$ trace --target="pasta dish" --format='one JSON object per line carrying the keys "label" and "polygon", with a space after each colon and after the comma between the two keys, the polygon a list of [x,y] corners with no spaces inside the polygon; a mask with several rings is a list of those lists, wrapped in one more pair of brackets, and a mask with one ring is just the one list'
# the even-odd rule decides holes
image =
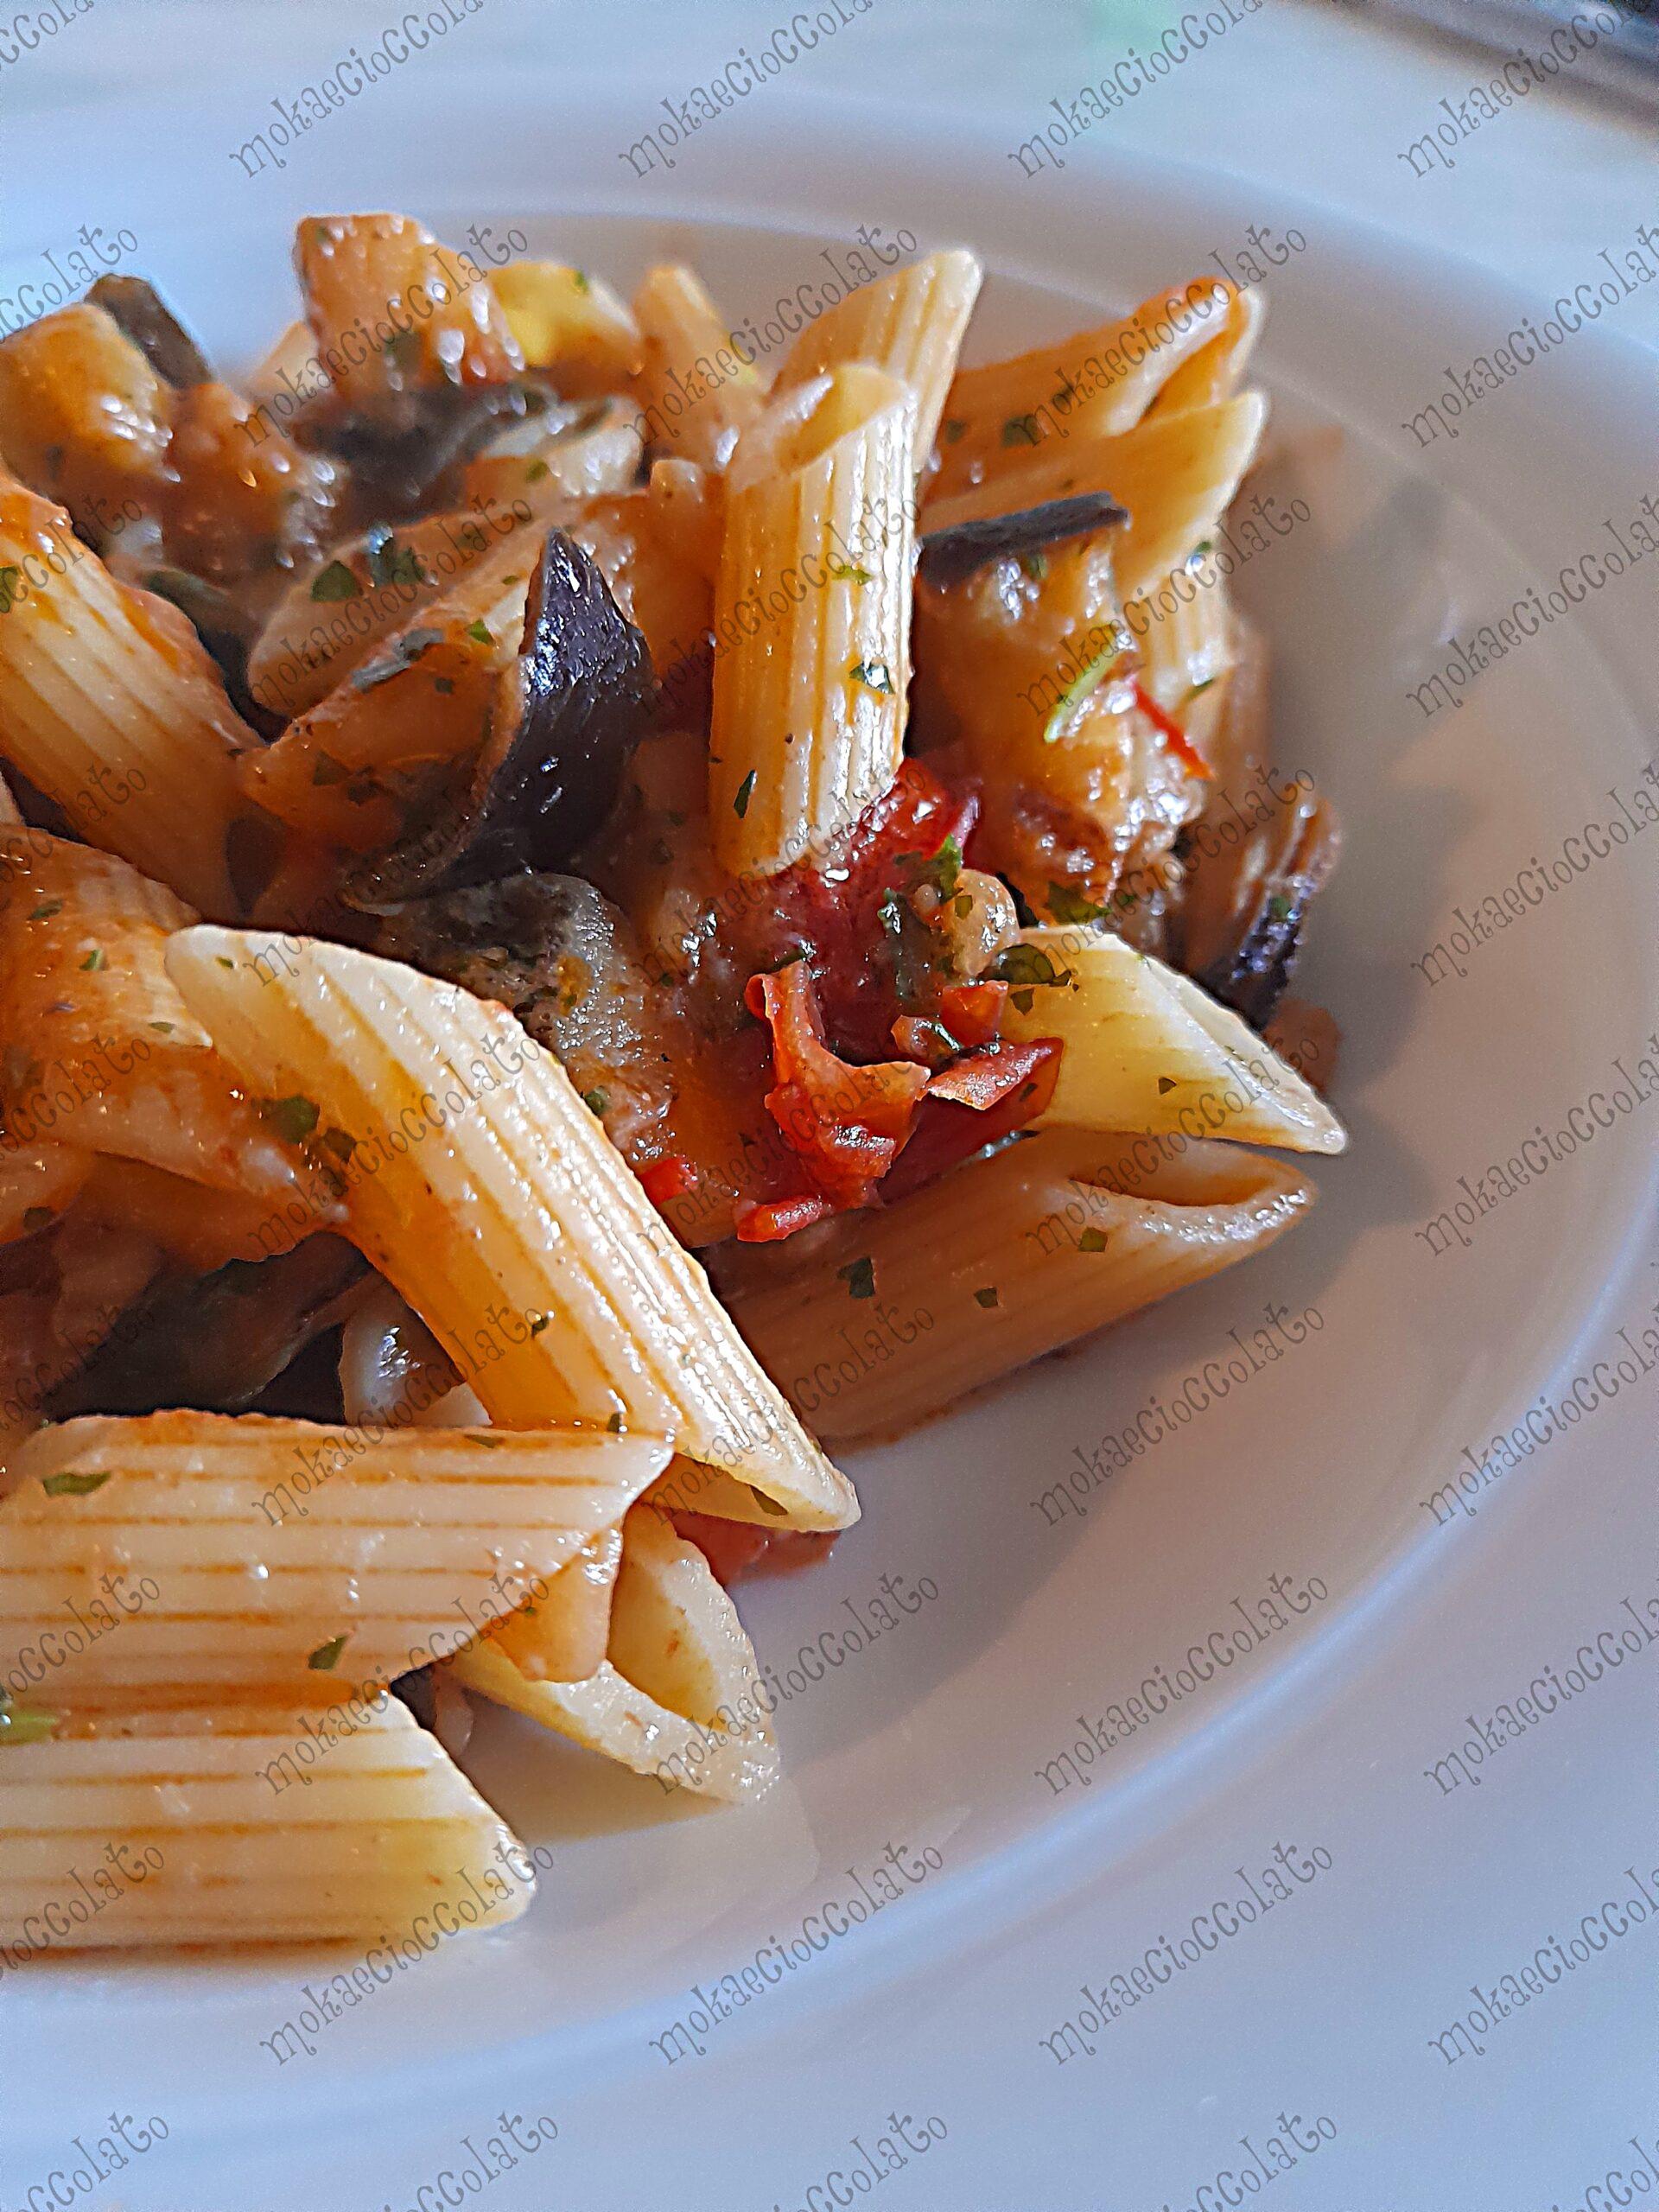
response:
{"label": "pasta dish", "polygon": [[0,342],[0,1962],[92,1946],[386,1940],[441,1896],[458,1928],[512,1920],[534,1887],[530,1859],[457,1766],[475,1699],[499,1704],[667,1788],[746,1802],[778,1776],[771,1700],[729,1591],[758,1570],[810,1567],[860,1510],[832,1452],[900,1432],[1015,1369],[1267,1246],[1309,1209],[1313,1184],[1281,1154],[1336,1153],[1331,1018],[1286,992],[1338,836],[1330,803],[1270,756],[1265,642],[1230,598],[1223,533],[1267,412],[1245,382],[1261,296],[1205,278],[1079,334],[985,366],[959,360],[982,272],[963,250],[908,257],[826,302],[768,380],[689,266],[651,269],[629,302],[590,273],[530,258],[485,268],[403,216],[304,220],[295,249],[303,311],[256,370],[224,381],[149,283],[118,276]]}

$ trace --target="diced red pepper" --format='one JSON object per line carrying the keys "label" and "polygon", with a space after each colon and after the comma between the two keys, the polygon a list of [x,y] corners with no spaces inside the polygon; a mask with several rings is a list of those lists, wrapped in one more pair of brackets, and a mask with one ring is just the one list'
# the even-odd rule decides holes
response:
{"label": "diced red pepper", "polygon": [[1053,1040],[1044,1040],[1020,1046],[994,1042],[961,1056],[928,1082],[929,1096],[968,1106],[982,1114],[998,1104],[1047,1062]]}
{"label": "diced red pepper", "polygon": [[836,1210],[831,1201],[819,1193],[772,1201],[741,1203],[734,1209],[734,1225],[738,1239],[747,1243],[780,1242],[799,1230],[824,1219]]}
{"label": "diced red pepper", "polygon": [[1213,780],[1213,770],[1191,741],[1183,728],[1165,711],[1137,680],[1133,686],[1136,705],[1160,733],[1168,749],[1179,757],[1192,775],[1202,780]]}
{"label": "diced red pepper", "polygon": [[899,1160],[884,1180],[879,1194],[884,1202],[895,1201],[933,1180],[985,1146],[1024,1127],[1045,1109],[1054,1094],[1063,1049],[1059,1039],[1040,1039],[1019,1050],[1039,1056],[1027,1071],[999,1101],[982,1110],[944,1096],[931,1095],[918,1109],[914,1130]]}
{"label": "diced red pepper", "polygon": [[653,1205],[661,1211],[673,1199],[696,1188],[699,1179],[696,1169],[683,1155],[671,1154],[639,1169],[639,1180]]}
{"label": "diced red pepper", "polygon": [[939,994],[940,1019],[963,1048],[970,1048],[988,1043],[998,1035],[1008,986],[997,981],[982,981],[945,987]]}

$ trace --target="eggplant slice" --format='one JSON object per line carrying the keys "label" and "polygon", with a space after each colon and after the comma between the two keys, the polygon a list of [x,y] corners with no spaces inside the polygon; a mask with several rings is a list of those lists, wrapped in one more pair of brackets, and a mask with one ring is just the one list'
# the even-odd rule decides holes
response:
{"label": "eggplant slice", "polygon": [[530,586],[522,655],[498,678],[487,733],[461,791],[440,796],[428,820],[395,849],[357,872],[341,893],[348,905],[365,912],[383,912],[410,901],[528,872],[557,869],[599,827],[615,801],[626,760],[652,723],[657,692],[648,647],[641,633],[622,614],[598,565],[564,532],[550,531]]}
{"label": "eggplant slice", "polygon": [[1217,845],[1211,855],[1189,855],[1180,919],[1183,965],[1198,983],[1260,1032],[1267,1028],[1295,969],[1312,902],[1332,873],[1340,851],[1341,832],[1333,807],[1311,786],[1299,784],[1270,820],[1231,848]]}
{"label": "eggplant slice", "polygon": [[443,494],[455,490],[463,466],[508,428],[547,415],[560,405],[550,385],[537,378],[517,378],[501,384],[425,389],[404,394],[396,423],[388,427],[343,409],[332,394],[318,399],[290,429],[297,442],[346,463],[364,517],[389,522],[416,519],[436,505],[456,504]]}
{"label": "eggplant slice", "polygon": [[213,381],[213,371],[202,352],[147,280],[134,276],[105,274],[92,284],[86,296],[87,303],[103,309],[165,382],[179,390]]}
{"label": "eggplant slice", "polygon": [[1032,554],[1103,529],[1128,524],[1131,517],[1109,493],[1096,493],[1058,499],[1011,513],[949,525],[924,535],[920,540],[919,574],[923,581],[938,587],[952,585],[998,559]]}
{"label": "eggplant slice", "polygon": [[207,1277],[170,1274],[118,1320],[110,1336],[81,1369],[48,1398],[45,1410],[54,1420],[86,1413],[144,1414],[162,1404],[235,1412],[249,1408],[320,1335],[338,1325],[366,1284],[368,1264],[348,1243],[328,1234],[317,1234],[268,1262],[232,1262]]}

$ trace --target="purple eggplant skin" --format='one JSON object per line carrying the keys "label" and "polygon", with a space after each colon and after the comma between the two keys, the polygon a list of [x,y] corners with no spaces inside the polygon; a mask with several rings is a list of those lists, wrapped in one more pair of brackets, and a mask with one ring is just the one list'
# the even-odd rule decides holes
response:
{"label": "purple eggplant skin", "polygon": [[157,375],[176,390],[213,381],[212,369],[198,346],[147,280],[133,276],[111,274],[99,278],[87,292],[86,303],[102,308],[114,321],[125,337],[142,352]]}
{"label": "purple eggplant skin", "polygon": [[531,582],[522,654],[498,679],[487,734],[464,790],[443,801],[436,817],[355,877],[344,895],[359,911],[381,912],[405,902],[530,872],[556,872],[589,837],[612,810],[628,758],[653,723],[657,687],[646,640],[620,612],[601,571],[587,551],[560,531],[550,531]]}
{"label": "purple eggplant skin", "polygon": [[999,558],[1029,554],[1107,528],[1125,525],[1130,519],[1128,512],[1107,493],[1085,493],[1045,502],[1012,513],[951,524],[921,537],[919,573],[925,582],[936,586],[950,586]]}

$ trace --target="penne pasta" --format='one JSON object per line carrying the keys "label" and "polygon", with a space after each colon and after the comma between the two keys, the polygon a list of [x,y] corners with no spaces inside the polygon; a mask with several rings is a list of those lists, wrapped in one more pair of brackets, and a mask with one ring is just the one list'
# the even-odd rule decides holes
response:
{"label": "penne pasta", "polygon": [[1236,1014],[1187,977],[1100,930],[1043,928],[1023,931],[1020,942],[1064,982],[1012,990],[1002,1033],[1018,1042],[1054,1037],[1065,1046],[1053,1096],[1034,1125],[1216,1138],[1329,1154],[1344,1148],[1345,1134],[1322,1099]]}
{"label": "penne pasta", "polygon": [[561,394],[576,398],[623,391],[643,364],[644,341],[635,316],[609,286],[579,268],[547,262],[515,259],[494,273],[490,281],[528,367],[552,372]]}
{"label": "penne pasta", "polygon": [[376,1704],[356,1704],[323,1738],[314,1713],[262,1702],[188,1710],[64,1716],[49,1738],[6,1744],[0,1804],[0,1959],[16,1967],[39,1955],[116,1946],[346,1941],[429,1950],[442,1936],[512,1922],[525,1909],[535,1883],[514,1837],[404,1707],[384,1697]]}
{"label": "penne pasta", "polygon": [[[762,1363],[821,1436],[839,1446],[896,1433],[920,1420],[956,1408],[982,1385],[1265,1248],[1309,1209],[1315,1189],[1285,1164],[1233,1147],[1054,1129],[962,1167],[884,1211],[829,1224],[779,1255],[762,1248],[734,1252],[721,1270],[722,1294]],[[874,1294],[868,1316],[848,1324],[846,1268],[867,1268]]]}
{"label": "penne pasta", "polygon": [[960,370],[950,385],[931,495],[940,499],[1018,473],[1037,450],[1050,458],[1071,449],[1072,442],[1116,437],[1135,428],[1163,388],[1217,340],[1217,316],[1230,313],[1231,286],[1220,280],[1201,279],[1187,287],[1185,295],[1159,292],[1126,317],[990,365]]}
{"label": "penne pasta", "polygon": [[11,1491],[0,1505],[0,1680],[14,1695],[71,1706],[194,1704],[214,1698],[270,1697],[295,1705],[333,1699],[343,1688],[385,1684],[454,1651],[525,1604],[544,1600],[556,1576],[664,1469],[670,1454],[654,1439],[577,1431],[423,1430],[179,1412],[137,1418],[82,1417],[39,1432],[10,1460]]}
{"label": "penne pasta", "polygon": [[232,918],[243,909],[232,870],[240,846],[252,861],[262,824],[239,795],[234,756],[257,740],[231,707],[219,677],[188,620],[163,601],[120,583],[74,535],[61,508],[0,479],[0,755],[59,807],[88,842],[118,855],[216,918]]}
{"label": "penne pasta", "polygon": [[633,311],[641,335],[643,363],[635,382],[641,432],[650,446],[686,461],[720,469],[728,463],[741,435],[758,416],[765,403],[765,388],[755,368],[739,356],[732,344],[733,334],[696,273],[682,264],[666,264],[651,270],[634,295]]}
{"label": "penne pasta", "polygon": [[137,1160],[189,1180],[252,1195],[270,1206],[296,1191],[295,1171],[254,1103],[242,1093],[167,974],[164,958],[168,934],[194,918],[173,892],[111,855],[32,830],[0,836],[0,994],[9,1042],[0,1055],[0,1103],[6,1123],[0,1154],[45,1141]]}
{"label": "penne pasta", "polygon": [[775,875],[808,853],[821,855],[894,779],[900,762],[909,677],[914,407],[905,385],[879,370],[853,364],[785,393],[746,436],[728,477],[727,522],[715,602],[715,635],[731,642],[715,664],[709,760],[709,810],[715,852],[731,874]]}
{"label": "penne pasta", "polygon": [[[534,1681],[500,1647],[500,1639],[484,1639],[456,1657],[452,1670],[464,1685],[671,1789],[678,1786],[734,1803],[764,1796],[779,1777],[777,1749],[768,1719],[756,1696],[758,1675],[753,1652],[728,1596],[715,1580],[700,1550],[677,1536],[661,1515],[638,1506],[627,1515],[606,1663],[586,1682]],[[533,1630],[515,1626],[515,1635],[524,1641]]]}
{"label": "penne pasta", "polygon": [[337,1156],[348,1169],[349,1234],[428,1324],[498,1423],[516,1428],[588,1420],[638,1427],[766,1494],[790,1526],[841,1528],[857,1517],[852,1489],[817,1449],[745,1351],[695,1262],[670,1234],[564,1071],[504,1010],[389,962],[340,946],[204,929],[183,932],[169,946],[169,972],[244,1077],[261,1090],[303,1099],[320,1133],[337,1132]]}
{"label": "penne pasta", "polygon": [[1212,405],[1234,396],[1249,366],[1266,312],[1259,289],[1236,289],[1231,288],[1225,327],[1185,359],[1158,391],[1149,410],[1170,415],[1188,408]]}
{"label": "penne pasta", "polygon": [[861,286],[815,318],[798,335],[778,375],[773,397],[850,363],[860,362],[880,367],[911,389],[915,404],[914,470],[919,474],[932,454],[947,392],[951,390],[961,346],[983,275],[977,257],[962,249],[936,252]]}
{"label": "penne pasta", "polygon": [[924,506],[923,528],[928,532],[1086,492],[1109,492],[1129,513],[1130,522],[1115,538],[1117,587],[1125,604],[1155,587],[1157,581],[1186,561],[1213,532],[1256,450],[1268,411],[1262,397],[1251,391],[1215,405],[1154,416],[1119,436],[1067,442],[1001,474],[991,481],[945,496],[931,495]]}

